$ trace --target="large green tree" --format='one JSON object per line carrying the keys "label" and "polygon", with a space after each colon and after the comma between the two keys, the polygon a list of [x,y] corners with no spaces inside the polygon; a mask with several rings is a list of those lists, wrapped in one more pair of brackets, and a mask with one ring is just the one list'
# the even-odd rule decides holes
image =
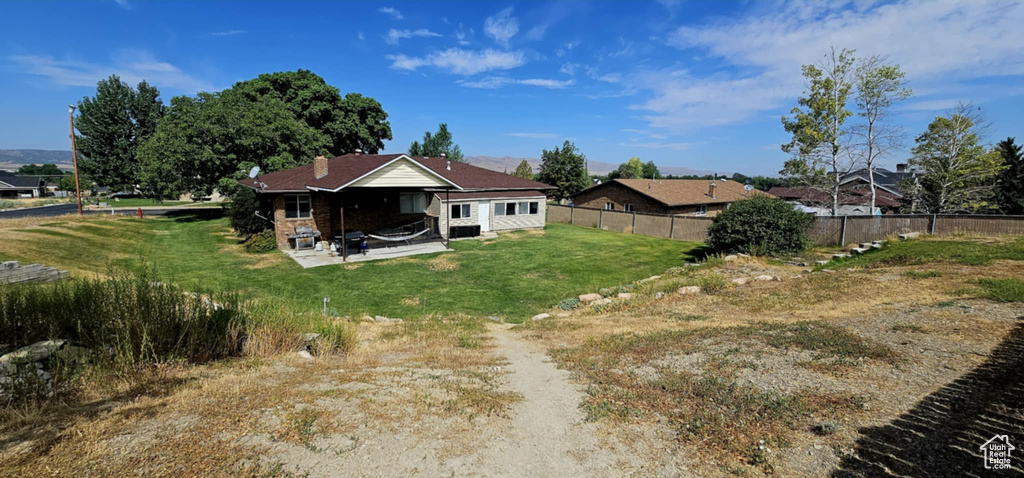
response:
{"label": "large green tree", "polygon": [[535,179],[543,183],[557,187],[556,191],[551,194],[557,199],[565,199],[587,187],[588,179],[586,171],[586,158],[571,141],[566,140],[560,149],[557,145],[553,150],[542,150],[541,165]]}
{"label": "large green tree", "polygon": [[464,162],[464,156],[459,146],[453,142],[452,134],[448,130],[446,123],[440,123],[437,133],[431,134],[429,131],[425,132],[422,142],[415,141],[410,145],[408,153],[412,156],[421,156],[436,157],[445,154],[448,160],[459,162]]}
{"label": "large green tree", "polygon": [[534,176],[532,168],[526,160],[522,160],[512,174],[514,176],[526,179],[530,179],[532,180]]}
{"label": "large green tree", "polygon": [[140,167],[136,152],[139,146],[154,133],[163,114],[164,106],[159,97],[159,91],[142,80],[135,89],[114,75],[97,83],[96,95],[91,98],[87,97],[78,102],[78,115],[75,120],[77,149],[80,156],[79,163],[83,172],[90,175],[99,185],[108,186],[116,190],[132,190],[140,183]]}
{"label": "large green tree", "polygon": [[655,163],[653,161],[649,161],[643,164],[643,173],[641,177],[651,179],[660,179],[663,177]]}
{"label": "large green tree", "polygon": [[995,179],[1003,167],[1003,159],[997,150],[988,150],[980,143],[986,126],[979,109],[970,104],[961,104],[943,116],[937,117],[922,134],[915,139],[916,145],[912,150],[911,164],[919,168],[917,183],[910,189],[915,211],[934,213],[952,213],[975,212],[997,207],[991,200],[995,191]]}
{"label": "large green tree", "polygon": [[616,177],[623,179],[632,179],[644,177],[644,165],[640,158],[636,157],[632,157],[627,162],[620,164],[616,171]]}
{"label": "large green tree", "polygon": [[174,97],[154,136],[139,150],[143,191],[156,197],[171,198],[183,193],[204,197],[216,190],[229,195],[234,189],[236,180],[244,178],[253,166],[259,166],[262,172],[271,172],[311,162],[315,156],[340,154],[360,149],[374,154],[391,135],[386,113],[376,100],[351,93],[342,99],[339,91],[310,71],[265,74],[253,80],[237,83],[231,88],[217,93],[201,93],[195,97]]}
{"label": "large green tree", "polygon": [[856,90],[855,99],[858,109],[857,115],[863,120],[852,128],[852,134],[855,139],[856,154],[860,163],[866,168],[868,174],[871,211],[875,209],[876,193],[874,171],[878,161],[902,146],[903,130],[899,125],[888,120],[894,104],[911,96],[912,92],[906,85],[904,78],[905,74],[898,65],[886,64],[883,57],[874,56],[861,61],[856,70]]}
{"label": "large green tree", "polygon": [[20,175],[41,176],[58,176],[66,174],[53,163],[39,165],[33,164],[25,164],[19,167],[16,173]]}
{"label": "large green tree", "polygon": [[792,118],[782,117],[785,130],[792,135],[791,142],[782,145],[782,150],[794,156],[786,161],[780,174],[797,179],[806,186],[824,191],[830,196],[832,215],[837,213],[840,195],[840,186],[843,175],[853,169],[855,162],[846,150],[846,138],[848,130],[844,122],[853,114],[846,108],[853,83],[854,63],[853,51],[832,47],[822,62],[817,65],[804,65],[801,70],[809,88],[798,101],[799,106],[791,110]]}
{"label": "large green tree", "polygon": [[998,143],[996,148],[1004,163],[1005,169],[998,179],[997,202],[1004,213],[1014,215],[1024,214],[1024,154],[1020,145],[1015,144],[1015,138],[1010,137]]}

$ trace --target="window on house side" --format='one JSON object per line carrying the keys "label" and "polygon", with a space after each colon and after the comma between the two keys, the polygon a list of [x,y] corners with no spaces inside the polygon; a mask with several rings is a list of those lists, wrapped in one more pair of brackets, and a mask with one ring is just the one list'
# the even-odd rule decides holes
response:
{"label": "window on house side", "polygon": [[629,212],[634,212],[633,205],[629,203],[625,203],[627,204],[624,204],[624,211]]}
{"label": "window on house side", "polygon": [[285,215],[287,219],[304,219],[311,218],[311,202],[310,195],[306,194],[293,194],[291,195],[285,195]]}
{"label": "window on house side", "polygon": [[707,205],[699,205],[696,214],[699,215],[706,215],[707,213]]}
{"label": "window on house side", "polygon": [[539,213],[539,203],[537,202],[530,202],[529,205],[529,214],[531,215],[535,215]]}
{"label": "window on house side", "polygon": [[497,216],[504,216],[505,214],[505,204],[503,203],[494,203],[494,215]]}
{"label": "window on house side", "polygon": [[466,204],[458,205],[460,204],[456,204],[451,206],[451,217],[454,219],[463,218],[467,218],[471,217],[470,205]]}
{"label": "window on house side", "polygon": [[613,210],[615,209],[614,205],[615,206],[613,202],[606,202],[605,207],[606,210]]}
{"label": "window on house side", "polygon": [[516,215],[516,203],[505,203],[505,215],[508,216],[512,216]]}
{"label": "window on house side", "polygon": [[427,207],[425,193],[400,193],[400,214],[413,214],[425,212]]}

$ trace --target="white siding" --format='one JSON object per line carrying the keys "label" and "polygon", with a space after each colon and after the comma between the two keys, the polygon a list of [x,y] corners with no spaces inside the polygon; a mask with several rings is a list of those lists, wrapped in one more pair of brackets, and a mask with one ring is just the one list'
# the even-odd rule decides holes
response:
{"label": "white siding", "polygon": [[[546,198],[541,197],[539,198],[517,198],[505,200],[497,199],[491,201],[491,215],[490,219],[492,231],[523,229],[534,228],[543,228],[545,224],[546,202]],[[538,214],[533,215],[527,214],[517,214],[513,216],[500,216],[494,213],[494,204],[508,202],[538,202]]]}
{"label": "white siding", "polygon": [[396,161],[370,174],[349,186],[350,187],[426,187],[449,186],[443,180],[432,173],[404,158]]}
{"label": "white siding", "polygon": [[[431,212],[435,211],[434,202],[439,206],[439,226],[442,236],[447,236],[447,226],[479,225],[479,207],[485,203],[490,209],[490,231],[496,231],[535,228],[543,228],[545,224],[546,198],[542,197],[530,198],[490,199],[468,199],[452,200],[450,204],[446,203],[442,199],[437,200],[435,196],[435,200],[431,205]],[[538,215],[495,216],[493,209],[495,203],[503,203],[506,202],[538,202]],[[451,219],[450,224],[446,223],[451,209],[451,205],[470,204],[471,217],[465,218]]]}

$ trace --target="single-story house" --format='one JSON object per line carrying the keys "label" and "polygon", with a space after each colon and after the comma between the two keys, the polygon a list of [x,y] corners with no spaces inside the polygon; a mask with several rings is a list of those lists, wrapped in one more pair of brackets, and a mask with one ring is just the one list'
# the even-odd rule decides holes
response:
{"label": "single-story house", "polygon": [[[902,196],[882,188],[876,188],[875,211],[870,211],[870,188],[851,185],[841,187],[837,215],[867,215],[893,213],[898,211],[902,203]],[[773,195],[788,202],[804,206],[805,210],[812,211],[817,215],[831,215],[831,195],[827,192],[820,189],[801,187],[773,187],[768,191]]]}
{"label": "single-story house", "polygon": [[630,212],[638,212],[677,215],[715,215],[736,201],[747,198],[755,194],[768,194],[761,191],[746,188],[743,184],[723,179],[713,180],[653,179],[615,179],[588,188],[571,196],[574,206]]}
{"label": "single-story house", "polygon": [[45,181],[43,177],[37,176],[23,176],[4,171],[0,171],[0,198],[29,198],[40,197],[45,194]]}
{"label": "single-story house", "polygon": [[545,227],[546,191],[554,188],[545,184],[462,163],[449,161],[444,157],[415,157],[404,154],[364,154],[357,152],[332,158],[318,157],[311,163],[239,181],[241,185],[253,189],[271,216],[279,247],[288,248],[297,227],[310,228],[322,239],[333,240],[357,232],[385,236],[428,231],[425,236],[448,238],[453,230],[460,237],[484,232]]}

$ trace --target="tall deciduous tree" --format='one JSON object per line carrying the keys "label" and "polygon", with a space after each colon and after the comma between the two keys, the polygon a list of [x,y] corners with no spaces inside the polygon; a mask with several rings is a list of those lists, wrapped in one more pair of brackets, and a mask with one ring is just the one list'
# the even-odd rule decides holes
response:
{"label": "tall deciduous tree", "polygon": [[540,182],[559,188],[552,194],[558,199],[565,199],[587,187],[588,180],[586,172],[586,158],[575,146],[572,142],[566,140],[560,149],[557,145],[553,150],[542,150],[542,162],[535,179]]}
{"label": "tall deciduous tree", "polygon": [[867,169],[870,189],[870,209],[874,212],[876,197],[874,171],[878,161],[902,146],[904,135],[901,127],[888,121],[893,104],[911,96],[912,92],[906,85],[904,80],[905,74],[898,65],[887,65],[883,57],[873,56],[860,62],[856,71],[856,93],[855,98],[858,109],[858,115],[863,121],[850,129],[855,140],[856,154],[859,161]]}
{"label": "tall deciduous tree", "polygon": [[616,171],[615,177],[625,179],[644,178],[644,164],[639,157],[632,157],[627,162],[620,164]]}
{"label": "tall deciduous tree", "polygon": [[1011,137],[998,143],[996,147],[1004,162],[1005,169],[999,177],[998,186],[997,201],[1002,211],[1007,214],[1018,215],[1024,214],[1024,154],[1020,145],[1015,144],[1015,139]]}
{"label": "tall deciduous tree", "polygon": [[372,153],[383,147],[383,139],[392,139],[387,115],[376,100],[351,93],[342,99],[339,91],[311,72],[301,71],[263,75],[253,80],[238,83],[231,88],[218,93],[201,93],[195,97],[174,97],[156,132],[139,150],[143,191],[161,198],[170,198],[186,192],[194,196],[205,196],[216,190],[229,194],[235,189],[235,180],[244,178],[251,167],[258,166],[265,172],[271,172],[311,162],[315,156],[340,154],[359,149]]}
{"label": "tall deciduous tree", "polygon": [[79,160],[83,172],[90,175],[98,184],[120,190],[133,190],[140,182],[140,166],[136,155],[138,147],[154,133],[163,114],[164,107],[157,89],[142,81],[135,89],[112,74],[108,79],[102,80],[97,84],[96,95],[91,98],[87,97],[77,103],[79,114],[75,120],[75,126],[79,134],[76,139],[78,153],[82,156]]}
{"label": "tall deciduous tree", "polygon": [[31,164],[24,164],[18,168],[17,173],[21,175],[42,176],[56,176],[63,175],[65,172],[58,168],[55,164],[50,163],[41,165]]}
{"label": "tall deciduous tree", "polygon": [[973,212],[996,207],[990,200],[994,194],[995,178],[1002,169],[1003,159],[997,150],[987,151],[981,142],[987,126],[979,109],[971,104],[962,103],[945,115],[938,117],[929,125],[927,130],[916,138],[910,163],[921,170],[917,184],[911,191],[916,209],[932,213],[950,213]]}
{"label": "tall deciduous tree", "polygon": [[662,175],[656,165],[653,161],[649,161],[643,164],[643,173],[642,177],[650,179],[661,179]]}
{"label": "tall deciduous tree", "polygon": [[464,162],[464,157],[459,146],[453,142],[453,138],[447,127],[447,123],[440,123],[438,131],[432,135],[429,131],[425,132],[422,143],[415,141],[411,144],[408,153],[413,156],[424,156],[433,157],[440,156],[443,152],[449,160],[459,162]]}
{"label": "tall deciduous tree", "polygon": [[793,155],[785,164],[780,174],[797,178],[809,187],[825,191],[830,196],[832,215],[837,214],[840,195],[840,186],[843,175],[853,169],[855,162],[847,147],[848,130],[844,123],[852,114],[846,107],[853,84],[854,62],[853,51],[833,47],[818,65],[803,65],[802,71],[809,88],[798,101],[799,106],[791,110],[792,118],[782,117],[785,130],[792,134],[792,140],[782,146],[782,150]]}
{"label": "tall deciduous tree", "polygon": [[526,179],[533,179],[534,174],[532,168],[526,160],[522,160],[512,174],[514,176]]}

